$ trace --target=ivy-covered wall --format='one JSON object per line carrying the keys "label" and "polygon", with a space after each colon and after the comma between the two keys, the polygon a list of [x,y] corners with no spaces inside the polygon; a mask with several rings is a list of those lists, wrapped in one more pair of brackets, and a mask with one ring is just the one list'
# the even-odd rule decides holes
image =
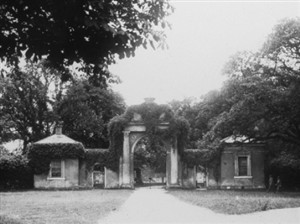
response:
{"label": "ivy-covered wall", "polygon": [[[128,108],[124,114],[113,118],[110,122],[108,127],[110,140],[110,152],[114,155],[117,162],[122,154],[123,144],[123,131],[126,126],[131,122],[141,122],[145,125],[146,129],[145,133],[150,141],[150,146],[153,151],[160,148],[157,144],[159,144],[160,140],[170,140],[174,143],[172,140],[177,139],[177,147],[179,154],[184,154],[184,148],[188,138],[189,128],[189,124],[187,120],[182,117],[176,116],[168,105],[159,105],[153,102],[146,102],[139,105],[132,106]],[[168,129],[160,129],[159,125],[163,123],[168,123]]]}
{"label": "ivy-covered wall", "polygon": [[67,143],[58,143],[54,144],[33,144],[29,147],[27,156],[28,156],[30,166],[32,167],[34,174],[44,174],[49,172],[49,171],[51,160],[56,159],[73,159],[71,158],[81,159],[85,158],[85,151],[84,146],[80,143],[73,144]]}

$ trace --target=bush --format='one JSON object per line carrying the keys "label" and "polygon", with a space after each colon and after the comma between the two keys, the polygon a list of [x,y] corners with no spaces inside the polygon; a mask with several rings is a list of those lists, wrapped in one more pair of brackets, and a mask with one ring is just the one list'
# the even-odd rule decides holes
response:
{"label": "bush", "polygon": [[1,175],[0,184],[0,189],[21,189],[32,188],[33,186],[33,174],[31,169],[28,164],[28,160],[24,157],[20,155],[14,155],[8,154],[6,155],[2,155],[0,159],[0,177]]}

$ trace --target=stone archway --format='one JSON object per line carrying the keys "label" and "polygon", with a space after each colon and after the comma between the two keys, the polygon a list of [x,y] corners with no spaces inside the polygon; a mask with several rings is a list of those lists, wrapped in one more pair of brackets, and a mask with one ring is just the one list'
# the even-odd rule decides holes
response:
{"label": "stone archway", "polygon": [[[119,176],[119,186],[123,188],[134,188],[134,171],[133,162],[134,150],[136,145],[140,139],[146,136],[146,128],[143,122],[130,122],[124,129],[123,133],[124,137],[123,144],[123,153],[120,159]],[[169,188],[176,187],[180,186],[179,175],[179,163],[180,161],[178,153],[177,144],[177,139],[166,139],[164,141],[167,153],[166,170],[166,186]],[[165,129],[169,128],[169,122],[163,122],[159,124],[158,123],[157,128],[161,129]]]}

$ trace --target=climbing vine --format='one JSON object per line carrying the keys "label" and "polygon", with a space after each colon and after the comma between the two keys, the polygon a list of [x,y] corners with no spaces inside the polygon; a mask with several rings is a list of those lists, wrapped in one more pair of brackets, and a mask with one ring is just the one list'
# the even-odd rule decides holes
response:
{"label": "climbing vine", "polygon": [[[169,106],[165,105],[159,105],[153,102],[146,102],[142,104],[129,107],[123,115],[115,117],[111,120],[108,127],[110,140],[110,151],[118,158],[122,155],[123,143],[123,134],[122,132],[127,125],[131,122],[143,122],[146,128],[146,134],[149,139],[150,143],[149,143],[152,150],[158,149],[159,139],[167,140],[171,140],[172,144],[177,144],[179,154],[183,154],[184,148],[188,138],[189,126],[188,121],[184,118],[175,116],[173,112]],[[168,129],[162,129],[158,126],[163,123],[168,123]],[[137,120],[134,116],[138,116]],[[173,141],[177,138],[177,142]]]}
{"label": "climbing vine", "polygon": [[216,158],[220,158],[222,149],[224,148],[224,143],[219,140],[217,140],[213,142],[208,142],[204,140],[200,141],[199,141],[198,145],[199,149],[194,149],[185,151],[182,156],[181,159],[190,167],[196,166],[199,165],[207,167],[208,166],[213,164],[211,163],[217,163],[220,161]]}
{"label": "climbing vine", "polygon": [[83,145],[80,143],[70,144],[64,143],[61,143],[57,144],[34,144],[30,146],[29,145],[28,153],[29,165],[33,168],[34,174],[39,174],[48,173],[49,171],[51,160],[56,159],[65,159],[74,158],[83,159],[85,156],[85,151]]}
{"label": "climbing vine", "polygon": [[115,160],[115,158],[111,152],[107,150],[99,150],[95,149],[91,150],[90,149],[86,151],[84,162],[85,161],[86,162],[86,166],[87,170],[91,171],[95,169],[95,165],[97,170],[97,168],[103,171],[104,167],[111,169],[117,168],[119,160]]}

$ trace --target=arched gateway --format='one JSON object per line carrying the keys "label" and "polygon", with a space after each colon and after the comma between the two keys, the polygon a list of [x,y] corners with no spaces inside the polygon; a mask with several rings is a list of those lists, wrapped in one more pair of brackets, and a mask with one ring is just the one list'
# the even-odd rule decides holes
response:
{"label": "arched gateway", "polygon": [[[141,139],[150,135],[154,135],[159,136],[160,140],[164,143],[165,150],[167,154],[166,157],[166,185],[168,188],[181,186],[180,175],[180,156],[178,147],[180,139],[180,133],[185,133],[185,131],[178,131],[185,125],[182,125],[183,120],[175,118],[174,114],[168,106],[164,105],[158,105],[152,101],[154,99],[147,99],[146,102],[140,105],[128,108],[125,114],[119,117],[122,122],[123,146],[121,154],[120,152],[119,169],[119,187],[124,188],[134,188],[134,151],[136,146]],[[186,120],[184,124],[187,124]]]}
{"label": "arched gateway", "polygon": [[[120,161],[119,178],[120,186],[124,188],[133,188],[134,186],[134,152],[136,144],[144,137],[146,136],[146,125],[142,122],[131,122],[124,128],[123,135],[124,133],[123,148],[123,153]],[[179,162],[179,158],[177,146],[177,138],[173,139],[164,139],[164,145],[166,148],[167,154],[166,163],[166,181],[167,187],[176,187],[180,186],[179,179],[179,168],[178,170]],[[163,130],[169,128],[169,123],[165,122],[166,123],[162,123],[158,124],[156,128]]]}

